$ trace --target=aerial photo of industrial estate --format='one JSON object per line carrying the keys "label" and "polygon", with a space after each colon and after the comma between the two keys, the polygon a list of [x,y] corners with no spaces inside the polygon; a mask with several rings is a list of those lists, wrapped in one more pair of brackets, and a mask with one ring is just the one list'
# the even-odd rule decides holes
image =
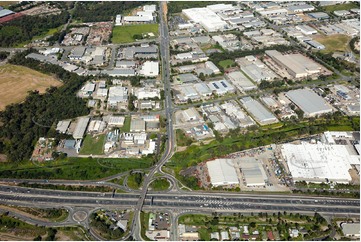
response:
{"label": "aerial photo of industrial estate", "polygon": [[21,241],[104,241],[150,241],[223,241],[240,240],[263,241],[360,240],[360,1],[72,1],[0,1],[0,240]]}

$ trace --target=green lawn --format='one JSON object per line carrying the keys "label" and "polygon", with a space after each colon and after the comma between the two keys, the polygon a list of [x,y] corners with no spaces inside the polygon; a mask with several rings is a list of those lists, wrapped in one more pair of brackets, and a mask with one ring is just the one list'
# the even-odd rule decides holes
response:
{"label": "green lawn", "polygon": [[150,184],[150,188],[151,186],[152,190],[157,191],[162,191],[167,190],[170,186],[170,185],[167,179],[163,178],[159,178],[155,180]]}
{"label": "green lawn", "polygon": [[228,68],[232,66],[235,62],[234,61],[230,59],[225,59],[227,60],[223,60],[219,62],[220,63],[218,64],[224,68]]}
{"label": "green lawn", "polygon": [[349,36],[340,34],[335,34],[337,35],[324,36],[316,37],[315,40],[319,42],[324,45],[325,45],[326,48],[320,52],[326,53],[338,51],[345,51],[349,48],[348,44],[351,39]]}
{"label": "green lawn", "polygon": [[86,158],[69,158],[65,160],[43,163],[40,167],[29,161],[20,163],[3,163],[0,167],[0,178],[7,178],[40,179],[58,179],[81,180],[92,180],[106,177],[135,169],[140,169],[149,168],[152,163],[152,158],[143,158],[139,159],[133,158],[104,158],[100,159]]}
{"label": "green lawn", "polygon": [[130,116],[126,116],[125,119],[123,127],[120,128],[120,131],[125,132],[130,132],[130,128],[131,118]]}
{"label": "green lawn", "polygon": [[192,144],[193,140],[191,137],[187,136],[186,135],[184,131],[180,129],[177,129],[176,132],[176,141],[178,146],[190,146]]}
{"label": "green lawn", "polygon": [[330,13],[331,12],[341,10],[348,10],[354,8],[359,8],[359,6],[355,3],[357,2],[353,2],[349,3],[336,5],[325,6],[325,11]]}
{"label": "green lawn", "polygon": [[[129,188],[134,189],[139,189],[141,186],[143,182],[144,178],[145,177],[141,174],[139,173],[135,173],[128,176],[127,184]],[[137,176],[139,180],[137,182]],[[140,184],[139,182],[140,180]]]}
{"label": "green lawn", "polygon": [[155,36],[158,36],[158,29],[159,25],[157,24],[141,24],[139,25],[134,25],[116,26],[113,28],[112,39],[112,43],[116,44],[123,43],[127,43],[134,42],[135,40],[134,35],[140,35],[152,32]]}
{"label": "green lawn", "polygon": [[104,154],[104,150],[103,147],[105,142],[105,138],[106,138],[105,134],[100,135],[93,137],[91,137],[93,136],[88,134],[85,138],[82,145],[80,152],[81,155],[100,155]]}

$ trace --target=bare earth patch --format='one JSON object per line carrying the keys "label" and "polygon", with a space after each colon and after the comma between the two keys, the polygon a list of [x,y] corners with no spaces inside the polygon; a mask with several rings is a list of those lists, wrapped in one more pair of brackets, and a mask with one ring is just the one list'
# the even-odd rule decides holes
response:
{"label": "bare earth patch", "polygon": [[63,83],[59,81],[53,77],[49,76],[26,67],[7,64],[0,67],[0,111],[5,109],[6,106],[13,103],[18,103],[23,101],[27,96],[29,91],[36,90],[43,94],[49,86],[59,86]]}

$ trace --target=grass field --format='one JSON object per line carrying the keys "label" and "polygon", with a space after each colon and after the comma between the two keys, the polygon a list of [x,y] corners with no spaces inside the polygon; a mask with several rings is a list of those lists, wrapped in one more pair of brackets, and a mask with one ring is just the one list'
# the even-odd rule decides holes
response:
{"label": "grass field", "polygon": [[123,127],[120,128],[120,131],[125,132],[129,132],[130,130],[131,117],[130,116],[126,116],[125,118]]}
{"label": "grass field", "polygon": [[163,178],[159,178],[155,180],[150,184],[150,187],[153,189],[151,190],[158,191],[163,191],[168,189],[170,185],[167,179]]}
{"label": "grass field", "polygon": [[26,67],[7,64],[0,67],[0,111],[4,109],[7,105],[20,102],[24,100],[28,93],[28,91],[34,90],[38,90],[40,93],[44,93],[47,88],[51,86],[59,86],[63,84],[54,78]]}
{"label": "grass field", "polygon": [[341,10],[348,10],[354,8],[359,8],[359,6],[354,2],[349,3],[336,5],[325,6],[325,8],[324,6],[326,12],[331,12]]}
{"label": "grass field", "polygon": [[155,36],[158,36],[158,24],[142,24],[140,25],[134,25],[116,26],[113,28],[112,39],[112,43],[116,44],[123,43],[127,43],[135,41],[134,36],[135,35],[140,35],[152,32]]}
{"label": "grass field", "polygon": [[352,38],[346,35],[338,34],[336,35],[335,35],[316,37],[315,40],[319,42],[324,45],[325,45],[326,48],[320,52],[328,53],[331,52],[340,51],[344,51],[348,49],[348,44],[351,39]]}
{"label": "grass field", "polygon": [[218,64],[224,68],[228,68],[232,66],[235,62],[234,61],[230,59],[225,59],[227,60],[223,60],[219,62],[220,63]]}
{"label": "grass field", "polygon": [[144,158],[140,159],[132,158],[123,159],[117,158],[102,158],[97,159],[89,158],[67,158],[69,159],[46,163],[34,165],[32,162],[28,161],[20,163],[2,163],[0,167],[0,178],[12,178],[45,179],[59,179],[82,180],[92,180],[107,177],[119,173],[135,169],[149,168],[152,163],[152,158]]}
{"label": "grass field", "polygon": [[95,155],[99,155],[104,154],[104,150],[103,147],[105,140],[105,134],[93,137],[91,137],[93,136],[88,134],[85,138],[82,145],[80,152],[81,155],[91,155],[89,154]]}

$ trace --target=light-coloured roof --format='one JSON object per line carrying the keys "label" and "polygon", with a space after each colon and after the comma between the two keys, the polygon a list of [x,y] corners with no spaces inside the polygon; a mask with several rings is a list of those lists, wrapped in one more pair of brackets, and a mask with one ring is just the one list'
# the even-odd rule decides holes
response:
{"label": "light-coloured roof", "polygon": [[242,103],[248,112],[250,112],[255,118],[258,122],[263,123],[272,122],[276,122],[278,121],[276,117],[262,105],[256,100],[250,97],[245,97],[241,99]]}
{"label": "light-coloured roof", "polygon": [[90,119],[89,117],[82,117],[80,118],[79,118],[73,134],[73,136],[75,139],[79,139],[83,138],[84,135],[88,124]]}
{"label": "light-coloured roof", "polygon": [[283,144],[281,151],[283,156],[287,162],[290,171],[294,179],[301,180],[320,181],[320,180],[324,181],[326,178],[332,181],[348,182],[352,180],[348,170],[352,168],[350,164],[357,162],[360,158],[355,155],[350,155],[347,149],[344,145],[329,145],[321,143],[313,144],[303,142],[300,144]]}
{"label": "light-coloured roof", "polygon": [[328,105],[324,99],[312,91],[308,89],[299,89],[297,90],[293,90],[286,92],[286,96],[308,115],[315,115],[330,112],[332,112],[332,107]]}
{"label": "light-coloured roof", "polygon": [[0,18],[11,14],[15,12],[12,11],[7,9],[3,9],[1,10],[0,11]]}
{"label": "light-coloured roof", "polygon": [[130,131],[145,131],[145,121],[140,119],[133,119],[132,121],[131,119]]}
{"label": "light-coloured roof", "polygon": [[247,186],[261,186],[265,185],[265,181],[267,178],[261,163],[257,160],[253,158],[247,159],[241,158],[239,161],[243,176],[245,179]]}
{"label": "light-coloured roof", "polygon": [[360,223],[344,223],[340,226],[342,226],[342,230],[343,232],[346,236],[349,235],[360,235]]}
{"label": "light-coloured roof", "polygon": [[239,184],[238,177],[235,169],[234,164],[232,159],[218,159],[211,161],[207,162],[207,166],[212,185],[217,186],[224,185]]}

